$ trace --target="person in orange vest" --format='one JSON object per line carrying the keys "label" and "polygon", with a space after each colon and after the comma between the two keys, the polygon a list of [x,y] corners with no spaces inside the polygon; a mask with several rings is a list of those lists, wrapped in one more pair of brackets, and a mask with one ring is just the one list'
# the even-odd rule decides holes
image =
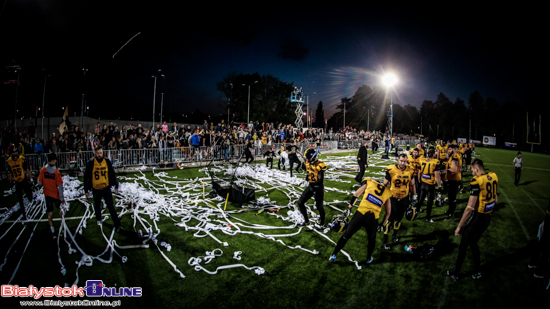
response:
{"label": "person in orange vest", "polygon": [[[43,186],[43,192],[45,197],[46,209],[48,216],[48,220],[54,241],[57,237],[53,223],[52,216],[53,218],[53,208],[54,204],[59,210],[61,204],[66,205],[63,192],[63,180],[59,171],[56,167],[57,158],[55,153],[48,153],[48,164],[41,168],[37,182]],[[62,217],[63,213],[60,209],[60,214]]]}

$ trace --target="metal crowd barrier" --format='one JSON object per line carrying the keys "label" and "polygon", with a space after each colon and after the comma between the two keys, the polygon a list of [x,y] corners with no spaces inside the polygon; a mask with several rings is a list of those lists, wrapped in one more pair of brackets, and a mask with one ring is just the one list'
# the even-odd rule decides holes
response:
{"label": "metal crowd barrier", "polygon": [[[155,148],[151,149],[138,149],[104,150],[104,157],[109,158],[115,168],[142,166],[155,166],[179,163],[190,163],[195,162],[206,163],[212,160],[218,161],[244,159],[244,153],[246,145],[240,144],[227,147],[221,145],[193,147],[178,147],[162,149]],[[82,151],[80,152],[62,152],[57,154],[57,165],[58,169],[66,171],[71,170],[83,170],[87,162],[95,156],[94,151]],[[29,169],[36,174],[48,161],[47,154],[28,154],[25,155]],[[262,144],[258,146],[253,146],[253,155],[261,159],[270,147],[277,153],[282,146],[287,147],[291,144],[289,143],[282,144],[276,143],[270,145]],[[338,142],[334,141],[323,141],[319,147],[320,152],[338,148]],[[9,157],[3,156],[0,159],[0,173],[7,173],[8,169],[6,161]],[[316,143],[298,143],[301,154],[308,148],[316,148]]]}

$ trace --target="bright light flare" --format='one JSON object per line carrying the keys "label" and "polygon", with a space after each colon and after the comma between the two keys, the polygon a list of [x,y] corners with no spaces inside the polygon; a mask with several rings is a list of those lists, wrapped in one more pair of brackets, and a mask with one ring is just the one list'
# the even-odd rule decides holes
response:
{"label": "bright light flare", "polygon": [[397,77],[393,74],[386,74],[383,78],[383,83],[387,86],[393,86],[397,81]]}

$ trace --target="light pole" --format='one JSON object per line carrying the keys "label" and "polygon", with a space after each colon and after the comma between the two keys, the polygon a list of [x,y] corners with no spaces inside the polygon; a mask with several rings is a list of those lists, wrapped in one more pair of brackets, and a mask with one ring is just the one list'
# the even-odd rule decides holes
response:
{"label": "light pole", "polygon": [[83,123],[84,101],[85,103],[85,77],[88,70],[89,69],[83,68],[83,86],[81,107],[80,124],[80,128],[81,126],[82,130],[85,130]]}
{"label": "light pole", "polygon": [[343,115],[343,130],[345,130],[345,114],[346,110],[345,105],[346,105],[346,101],[344,101],[343,104],[344,104]]}
{"label": "light pole", "polygon": [[[306,106],[307,104],[306,111],[306,118],[307,126],[308,130],[310,128],[309,111],[309,97],[310,95],[307,95],[306,100]],[[312,95],[315,95],[316,93],[315,91]]]}
{"label": "light pole", "polygon": [[[397,81],[396,75],[392,74],[386,74],[383,78],[384,83],[387,87],[388,91],[390,90],[389,88],[393,86]],[[393,104],[392,99],[393,97],[391,91],[390,94],[390,121],[389,125],[390,137],[390,139],[393,133]]]}
{"label": "light pole", "polygon": [[162,82],[161,102],[161,107],[160,120],[161,126],[163,123],[163,104],[164,88],[165,75],[163,74],[161,74],[163,84]]}
{"label": "light pole", "polygon": [[[247,121],[247,126],[250,122],[249,118],[250,114],[250,86],[253,84],[259,83],[257,82],[259,81],[255,81],[254,83],[248,85],[248,104]],[[247,86],[244,84],[242,84],[242,86]]]}
{"label": "light pole", "polygon": [[[153,123],[153,127],[154,129],[155,121],[155,113],[156,95],[156,89],[157,75],[153,75],[152,78],[154,78],[154,85],[153,102],[153,117],[152,121]],[[158,71],[160,74],[161,70],[161,69],[159,69]]]}
{"label": "light pole", "polygon": [[41,123],[42,128],[41,130],[42,132],[41,137],[42,135],[42,139],[44,139],[44,115],[45,101],[46,89],[47,77],[50,75],[45,74],[44,81],[43,99],[42,106],[42,125]]}
{"label": "light pole", "polygon": [[231,82],[230,84],[231,88],[230,97],[228,103],[228,126],[231,122],[230,121],[230,105],[232,101],[233,88],[233,84]]}

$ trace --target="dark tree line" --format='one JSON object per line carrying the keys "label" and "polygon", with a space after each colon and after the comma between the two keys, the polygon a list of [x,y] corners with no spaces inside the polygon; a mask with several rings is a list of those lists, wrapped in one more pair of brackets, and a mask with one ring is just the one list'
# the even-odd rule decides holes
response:
{"label": "dark tree line", "polygon": [[278,78],[271,75],[247,74],[237,74],[233,72],[229,74],[221,81],[217,85],[217,90],[221,92],[223,96],[220,101],[223,108],[228,108],[231,121],[246,122],[248,114],[248,94],[250,85],[250,120],[262,122],[294,123],[295,115],[293,106],[289,100],[290,94],[294,87],[292,83],[283,82]]}
{"label": "dark tree line", "polygon": [[[529,122],[533,126],[532,122],[541,115],[540,121],[544,124],[547,116],[542,111],[541,102],[533,97],[526,97],[518,102],[500,102],[491,97],[483,97],[479,91],[473,91],[466,100],[459,98],[452,100],[443,93],[439,93],[434,100],[424,100],[419,109],[409,104],[403,105],[394,94],[393,99],[384,87],[360,86],[353,96],[342,98],[336,108],[336,112],[325,122],[325,114],[323,102],[319,102],[312,122],[314,127],[341,130],[345,125],[362,130],[387,130],[390,101],[393,102],[393,133],[420,134],[432,140],[437,139],[449,140],[460,138],[482,140],[484,136],[496,136],[498,146],[502,146],[506,142],[516,142],[520,149],[530,149],[530,144],[526,143],[528,123],[527,114],[531,115]],[[221,100],[222,106],[229,109],[234,121],[246,121],[248,106],[248,85],[250,85],[250,120],[266,122],[295,123],[295,105],[289,102],[289,96],[294,87],[292,83],[288,83],[269,75],[231,73],[216,85],[223,96]],[[542,125],[542,146],[534,146],[540,150],[544,150],[544,138],[548,136],[548,126]]]}

